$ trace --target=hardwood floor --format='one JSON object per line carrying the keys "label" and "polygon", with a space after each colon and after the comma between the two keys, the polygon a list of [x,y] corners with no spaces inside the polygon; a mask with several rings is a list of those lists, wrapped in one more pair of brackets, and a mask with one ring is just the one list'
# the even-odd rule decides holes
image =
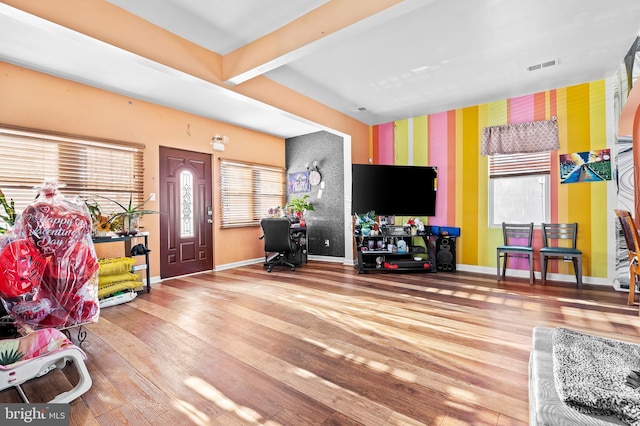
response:
{"label": "hardwood floor", "polygon": [[[268,274],[258,265],[164,281],[128,304],[102,309],[99,322],[86,326],[87,340],[83,345],[94,386],[70,405],[71,425],[293,425],[528,425],[528,362],[534,326],[561,326],[628,341],[637,341],[640,324],[636,308],[626,305],[626,294],[601,286],[585,285],[583,291],[568,283],[528,284],[527,278],[496,282],[495,276],[465,273],[407,274],[358,274],[353,267],[313,261],[293,272],[281,267]],[[41,402],[74,379],[72,368],[65,368],[24,385],[33,402]],[[18,401],[14,390],[0,393],[0,402]]]}

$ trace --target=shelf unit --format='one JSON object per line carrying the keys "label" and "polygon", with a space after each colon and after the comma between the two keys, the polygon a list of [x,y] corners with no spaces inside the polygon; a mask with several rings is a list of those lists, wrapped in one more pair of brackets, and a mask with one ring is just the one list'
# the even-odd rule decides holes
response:
{"label": "shelf unit", "polygon": [[[431,235],[426,233],[413,235],[409,232],[400,232],[396,229],[389,230],[383,228],[380,235],[364,235],[356,234],[354,237],[357,253],[356,267],[359,273],[376,272],[414,271],[427,272],[436,272],[436,257],[434,253],[434,243]],[[420,239],[425,245],[416,244],[414,239]],[[419,256],[420,260],[414,260]]]}
{"label": "shelf unit", "polygon": [[149,232],[141,232],[135,235],[121,236],[95,237],[92,238],[94,244],[109,243],[124,243],[124,255],[127,257],[137,257],[144,258],[144,264],[134,264],[132,271],[134,273],[145,270],[145,274],[146,282],[143,282],[145,291],[149,293],[151,288],[150,279],[149,254],[148,252],[143,255],[135,256],[131,255],[132,240],[137,242],[139,238],[144,239],[144,246],[148,248],[148,240]]}

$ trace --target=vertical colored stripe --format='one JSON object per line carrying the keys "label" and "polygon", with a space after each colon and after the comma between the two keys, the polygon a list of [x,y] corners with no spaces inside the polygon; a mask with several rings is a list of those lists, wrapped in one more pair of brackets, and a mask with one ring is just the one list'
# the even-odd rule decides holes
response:
{"label": "vertical colored stripe", "polygon": [[400,165],[408,165],[408,150],[409,128],[409,119],[401,120],[395,122],[395,153],[394,160],[393,164]]}
{"label": "vertical colored stripe", "polygon": [[492,102],[487,104],[488,109],[487,113],[488,119],[488,126],[496,126],[508,124],[508,115],[507,100],[502,100],[500,101]]}
{"label": "vertical colored stripe", "polygon": [[509,124],[521,123],[526,122],[534,121],[534,98],[532,94],[527,96],[523,96],[511,99],[508,102],[508,108]]}
{"label": "vertical colored stripe", "polygon": [[[591,143],[590,138],[590,102],[589,83],[567,88],[567,132],[568,140],[566,153],[589,151]],[[578,236],[583,247],[584,241],[589,242],[591,215],[591,189],[592,183],[583,183],[565,184],[567,200],[564,211],[559,213],[559,222],[578,222],[579,226]],[[586,256],[583,260],[583,271],[587,276],[590,271],[590,264]],[[559,272],[571,274],[573,269],[567,265],[559,265]]]}
{"label": "vertical colored stripe", "polygon": [[[607,223],[609,211],[601,207],[607,204],[607,190],[608,182],[604,182],[595,182],[590,185],[592,203],[591,207],[590,228],[583,227],[585,232],[580,228],[579,232],[580,242],[583,247],[588,247],[591,254],[590,260],[584,261],[588,266],[582,269],[587,276],[607,276],[608,270],[608,262],[607,244],[601,243],[608,240]],[[605,149],[607,144],[606,131],[606,90],[604,81],[600,81],[589,84],[590,109],[589,114],[591,150]],[[593,262],[592,259],[602,259],[598,262]]]}
{"label": "vertical colored stripe", "polygon": [[407,125],[407,165],[414,165],[414,122],[413,118],[409,118]]}
{"label": "vertical colored stripe", "polygon": [[547,117],[546,109],[547,101],[546,103],[547,96],[547,92],[541,92],[543,93],[538,93],[534,95],[534,116],[533,121],[539,121],[546,120],[548,116]]}
{"label": "vertical colored stripe", "polygon": [[[438,173],[436,201],[436,215],[429,220],[429,224],[446,226],[447,208],[447,199],[453,191],[449,186],[449,182],[447,176],[448,168],[447,153],[449,148],[447,118],[447,113],[437,113],[429,116],[429,139],[430,165],[437,167]],[[454,166],[453,171],[457,169]]]}
{"label": "vertical colored stripe", "polygon": [[456,139],[456,115],[455,111],[447,111],[447,145],[448,147],[446,156],[447,160],[447,165],[446,169],[442,175],[446,174],[447,183],[446,206],[446,212],[443,223],[447,226],[458,226],[456,214],[456,196],[451,192],[456,190],[456,173],[458,154],[464,151],[457,146]]}
{"label": "vertical colored stripe", "polygon": [[555,104],[558,120],[558,127],[560,146],[559,150],[552,153],[551,164],[550,187],[551,213],[550,222],[557,223],[564,219],[568,204],[567,185],[561,185],[559,177],[559,159],[558,155],[561,153],[568,153],[568,149],[567,142],[568,138],[567,105],[567,93],[566,89],[558,89],[555,93]]}
{"label": "vertical colored stripe", "polygon": [[[495,265],[495,247],[501,243],[501,233],[495,232],[495,230],[488,226],[489,222],[489,197],[488,156],[478,155],[478,181],[477,190],[479,195],[478,200],[478,244],[477,248],[478,254],[478,263],[484,265]],[[483,104],[478,107],[478,131],[481,132],[483,128],[489,126],[488,113],[489,109],[487,104]],[[495,244],[492,244],[492,238],[495,238]]]}
{"label": "vertical colored stripe", "polygon": [[[503,242],[502,229],[495,227],[489,228],[488,210],[489,206],[488,187],[489,183],[488,174],[488,158],[484,156],[485,160],[484,164],[485,166],[485,177],[487,180],[487,189],[484,195],[487,212],[485,224],[488,229],[487,234],[486,244],[479,248],[480,252],[484,254],[478,255],[485,260],[484,265],[496,266],[496,253],[495,248]],[[482,127],[503,125],[507,124],[508,110],[508,104],[506,100],[485,104],[486,111],[485,116],[485,121],[482,125]]]}
{"label": "vertical colored stripe", "polygon": [[[510,99],[508,100],[507,104],[508,110],[509,124],[521,123],[535,121],[535,107],[534,102],[535,98],[534,95],[528,95]],[[513,269],[528,270],[529,266],[528,260],[524,258],[514,258],[514,260],[509,262],[510,266],[509,267]],[[536,240],[533,244],[537,244]]]}
{"label": "vertical colored stripe", "polygon": [[480,134],[478,126],[478,107],[468,107],[460,110],[456,117],[456,124],[461,117],[461,123],[456,128],[459,133],[456,142],[457,164],[461,165],[461,172],[457,173],[456,181],[460,178],[463,191],[463,198],[458,200],[456,211],[461,211],[462,215],[461,228],[471,231],[464,234],[460,259],[465,263],[472,264],[478,264],[478,213],[479,197],[487,195],[478,193],[477,189],[478,177],[478,163],[477,158],[480,154]]}
{"label": "vertical colored stripe", "polygon": [[386,164],[388,165],[393,164],[393,145],[394,123],[387,123],[378,126],[378,132],[377,151],[377,156],[374,157],[374,164]]}
{"label": "vertical colored stripe", "polygon": [[370,142],[369,155],[370,162],[377,163],[379,158],[379,153],[378,149],[379,145],[379,137],[380,139],[379,132],[380,126],[375,125],[377,126],[373,126],[371,133],[371,138]]}
{"label": "vertical colored stripe", "polygon": [[368,157],[370,163],[374,157],[374,141],[377,140],[378,131],[378,127],[376,126],[372,126],[370,127],[369,136],[369,152]]}
{"label": "vertical colored stripe", "polygon": [[420,166],[427,166],[432,165],[429,163],[428,142],[428,116],[421,116],[413,119],[413,164]]}

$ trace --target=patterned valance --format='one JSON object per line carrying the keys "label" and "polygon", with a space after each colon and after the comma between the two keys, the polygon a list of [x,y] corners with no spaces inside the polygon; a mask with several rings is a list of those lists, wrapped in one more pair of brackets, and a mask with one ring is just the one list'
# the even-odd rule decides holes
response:
{"label": "patterned valance", "polygon": [[500,126],[484,127],[482,134],[482,138],[481,155],[525,153],[542,152],[551,151],[559,149],[559,143],[557,121],[555,118],[551,120],[520,123]]}

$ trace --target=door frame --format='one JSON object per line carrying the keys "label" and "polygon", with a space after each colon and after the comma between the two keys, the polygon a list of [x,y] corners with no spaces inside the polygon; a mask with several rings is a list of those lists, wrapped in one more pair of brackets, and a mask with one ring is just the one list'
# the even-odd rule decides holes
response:
{"label": "door frame", "polygon": [[[159,181],[158,185],[159,189],[160,205],[162,206],[167,197],[165,183],[163,176],[164,170],[161,163],[164,159],[163,150],[174,150],[208,157],[208,162],[209,166],[208,175],[209,180],[208,184],[210,189],[208,195],[210,203],[211,221],[205,225],[209,228],[204,232],[207,232],[209,244],[206,246],[207,250],[206,256],[210,256],[211,262],[211,268],[207,268],[197,271],[187,273],[186,275],[215,270],[215,234],[213,226],[213,212],[214,208],[213,204],[214,196],[214,156],[210,153],[176,147],[160,145],[158,153]],[[181,275],[164,276],[162,272],[166,273],[167,264],[166,263],[166,253],[163,244],[169,238],[166,234],[165,224],[162,217],[160,217],[160,256],[160,275],[161,279],[166,279]]]}

